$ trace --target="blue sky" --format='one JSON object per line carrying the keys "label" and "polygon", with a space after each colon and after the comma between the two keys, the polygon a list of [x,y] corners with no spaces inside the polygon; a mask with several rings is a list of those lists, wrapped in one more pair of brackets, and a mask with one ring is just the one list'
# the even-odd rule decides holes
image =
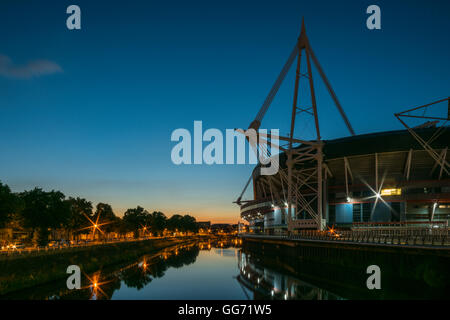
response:
{"label": "blue sky", "polygon": [[[95,202],[109,202],[119,215],[128,208],[140,205],[150,210],[160,210],[169,215],[174,213],[191,214],[202,220],[235,222],[238,218],[238,207],[232,203],[240,193],[252,169],[251,165],[177,166],[171,163],[170,152],[175,143],[170,141],[171,132],[179,127],[193,130],[193,120],[202,120],[204,128],[246,128],[254,118],[295,43],[304,16],[310,42],[357,133],[402,129],[393,113],[449,96],[450,80],[449,2],[444,0],[424,1],[226,1],[24,1],[0,2],[0,180],[17,192],[35,187],[61,190],[67,195],[84,197]],[[288,133],[294,76],[291,71],[263,122],[264,128],[279,128],[282,134]],[[319,79],[314,75],[323,138],[330,139],[348,135],[345,127]],[[66,27],[66,7],[72,4],[80,5],[82,15],[82,30],[69,31]],[[381,7],[382,30],[371,31],[366,28],[366,7],[375,3]],[[306,138],[312,128],[300,127]]]}

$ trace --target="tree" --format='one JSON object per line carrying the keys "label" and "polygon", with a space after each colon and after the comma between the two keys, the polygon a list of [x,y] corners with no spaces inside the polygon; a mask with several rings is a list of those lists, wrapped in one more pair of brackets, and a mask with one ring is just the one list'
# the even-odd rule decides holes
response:
{"label": "tree", "polygon": [[138,238],[139,234],[139,229],[146,227],[147,228],[149,223],[151,223],[151,220],[149,218],[149,213],[143,208],[139,206],[136,206],[138,207],[132,209],[128,209],[124,214],[123,220],[128,230],[133,232],[135,238]]}
{"label": "tree", "polygon": [[181,231],[183,231],[183,216],[182,216],[178,214],[174,214],[176,215],[172,215],[167,221],[167,229],[171,231],[176,231],[177,229]]}
{"label": "tree", "polygon": [[112,208],[109,204],[103,203],[98,203],[96,207],[96,211],[92,220],[98,225],[101,231],[100,233],[101,233],[104,237],[105,233],[113,232],[115,229],[114,225],[118,220],[119,219],[114,213]]}
{"label": "tree", "polygon": [[184,215],[184,216],[177,214],[175,214],[168,219],[166,225],[168,230],[174,231],[178,230],[179,231],[186,232],[190,231],[191,232],[198,232],[198,226],[195,218],[189,215]]}
{"label": "tree", "polygon": [[71,213],[69,202],[65,200],[64,194],[58,191],[54,191],[46,192],[39,188],[35,188],[34,190],[23,192],[20,196],[23,202],[23,210],[21,211],[21,215],[24,221],[24,226],[33,229],[33,231],[37,233],[37,244],[42,245],[46,245],[48,241],[49,232],[51,228],[59,228],[63,225],[66,225],[70,217]]}
{"label": "tree", "polygon": [[75,235],[83,233],[87,233],[91,232],[91,224],[88,219],[93,219],[93,207],[91,202],[79,197],[75,198],[70,197],[67,201],[68,201],[70,208],[71,214],[65,226],[65,227]]}
{"label": "tree", "polygon": [[150,223],[152,232],[156,233],[161,235],[166,227],[167,218],[166,217],[162,212],[158,212],[154,211],[154,212],[150,214]]}
{"label": "tree", "polygon": [[6,223],[10,221],[13,213],[16,213],[18,205],[18,200],[16,195],[12,193],[8,185],[0,183],[0,228],[4,227]]}
{"label": "tree", "polygon": [[196,233],[197,231],[198,233],[198,225],[195,218],[189,215],[184,215],[182,218],[182,228],[184,231],[188,231]]}
{"label": "tree", "polygon": [[119,217],[118,217],[116,221],[113,225],[114,232],[118,233],[120,236],[124,236],[128,231],[128,228],[124,220]]}

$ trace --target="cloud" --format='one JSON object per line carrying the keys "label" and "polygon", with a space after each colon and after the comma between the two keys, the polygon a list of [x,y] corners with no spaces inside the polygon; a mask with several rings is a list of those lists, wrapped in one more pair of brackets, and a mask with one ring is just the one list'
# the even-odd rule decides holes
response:
{"label": "cloud", "polygon": [[26,64],[22,65],[18,65],[14,64],[12,60],[8,57],[0,54],[0,75],[5,77],[12,78],[27,79],[55,73],[62,72],[62,68],[57,64],[53,62],[46,60],[37,60],[31,61]]}

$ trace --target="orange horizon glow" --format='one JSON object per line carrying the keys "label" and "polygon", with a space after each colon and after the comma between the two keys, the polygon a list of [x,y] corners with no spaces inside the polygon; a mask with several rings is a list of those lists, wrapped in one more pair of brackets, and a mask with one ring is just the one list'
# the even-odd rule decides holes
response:
{"label": "orange horizon glow", "polygon": [[[245,222],[240,217],[239,210],[238,208],[233,212],[226,211],[222,212],[218,212],[215,214],[211,214],[204,212],[200,212],[194,213],[190,210],[185,210],[185,211],[177,209],[176,210],[170,209],[165,210],[163,209],[158,208],[154,209],[147,209],[148,212],[159,211],[165,214],[167,218],[177,214],[181,215],[185,215],[187,214],[193,216],[197,222],[211,222],[211,224],[238,224],[238,222]],[[127,209],[121,208],[116,208],[112,207],[116,215],[122,218],[124,214]]]}

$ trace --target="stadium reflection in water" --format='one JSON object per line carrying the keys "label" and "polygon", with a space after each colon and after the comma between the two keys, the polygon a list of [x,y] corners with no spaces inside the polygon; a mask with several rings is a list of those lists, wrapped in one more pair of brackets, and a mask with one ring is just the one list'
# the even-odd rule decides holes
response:
{"label": "stadium reflection in water", "polygon": [[342,300],[342,298],[326,290],[322,289],[282,272],[276,271],[263,265],[257,258],[253,258],[252,255],[241,250],[238,254],[239,257],[238,262],[240,273],[237,279],[242,285],[246,289],[252,292],[253,296],[247,294],[247,299],[253,299],[258,300],[262,299],[293,300]]}
{"label": "stadium reflection in water", "polygon": [[82,286],[81,290],[68,290],[65,286],[65,279],[55,284],[33,288],[8,296],[9,299],[66,299],[93,300],[116,299],[156,300],[197,299],[201,300],[220,299],[340,299],[331,293],[301,281],[285,273],[274,270],[258,263],[256,259],[248,253],[243,252],[241,248],[241,240],[231,238],[214,241],[198,242],[171,247],[157,253],[146,255],[137,261],[83,276]]}

